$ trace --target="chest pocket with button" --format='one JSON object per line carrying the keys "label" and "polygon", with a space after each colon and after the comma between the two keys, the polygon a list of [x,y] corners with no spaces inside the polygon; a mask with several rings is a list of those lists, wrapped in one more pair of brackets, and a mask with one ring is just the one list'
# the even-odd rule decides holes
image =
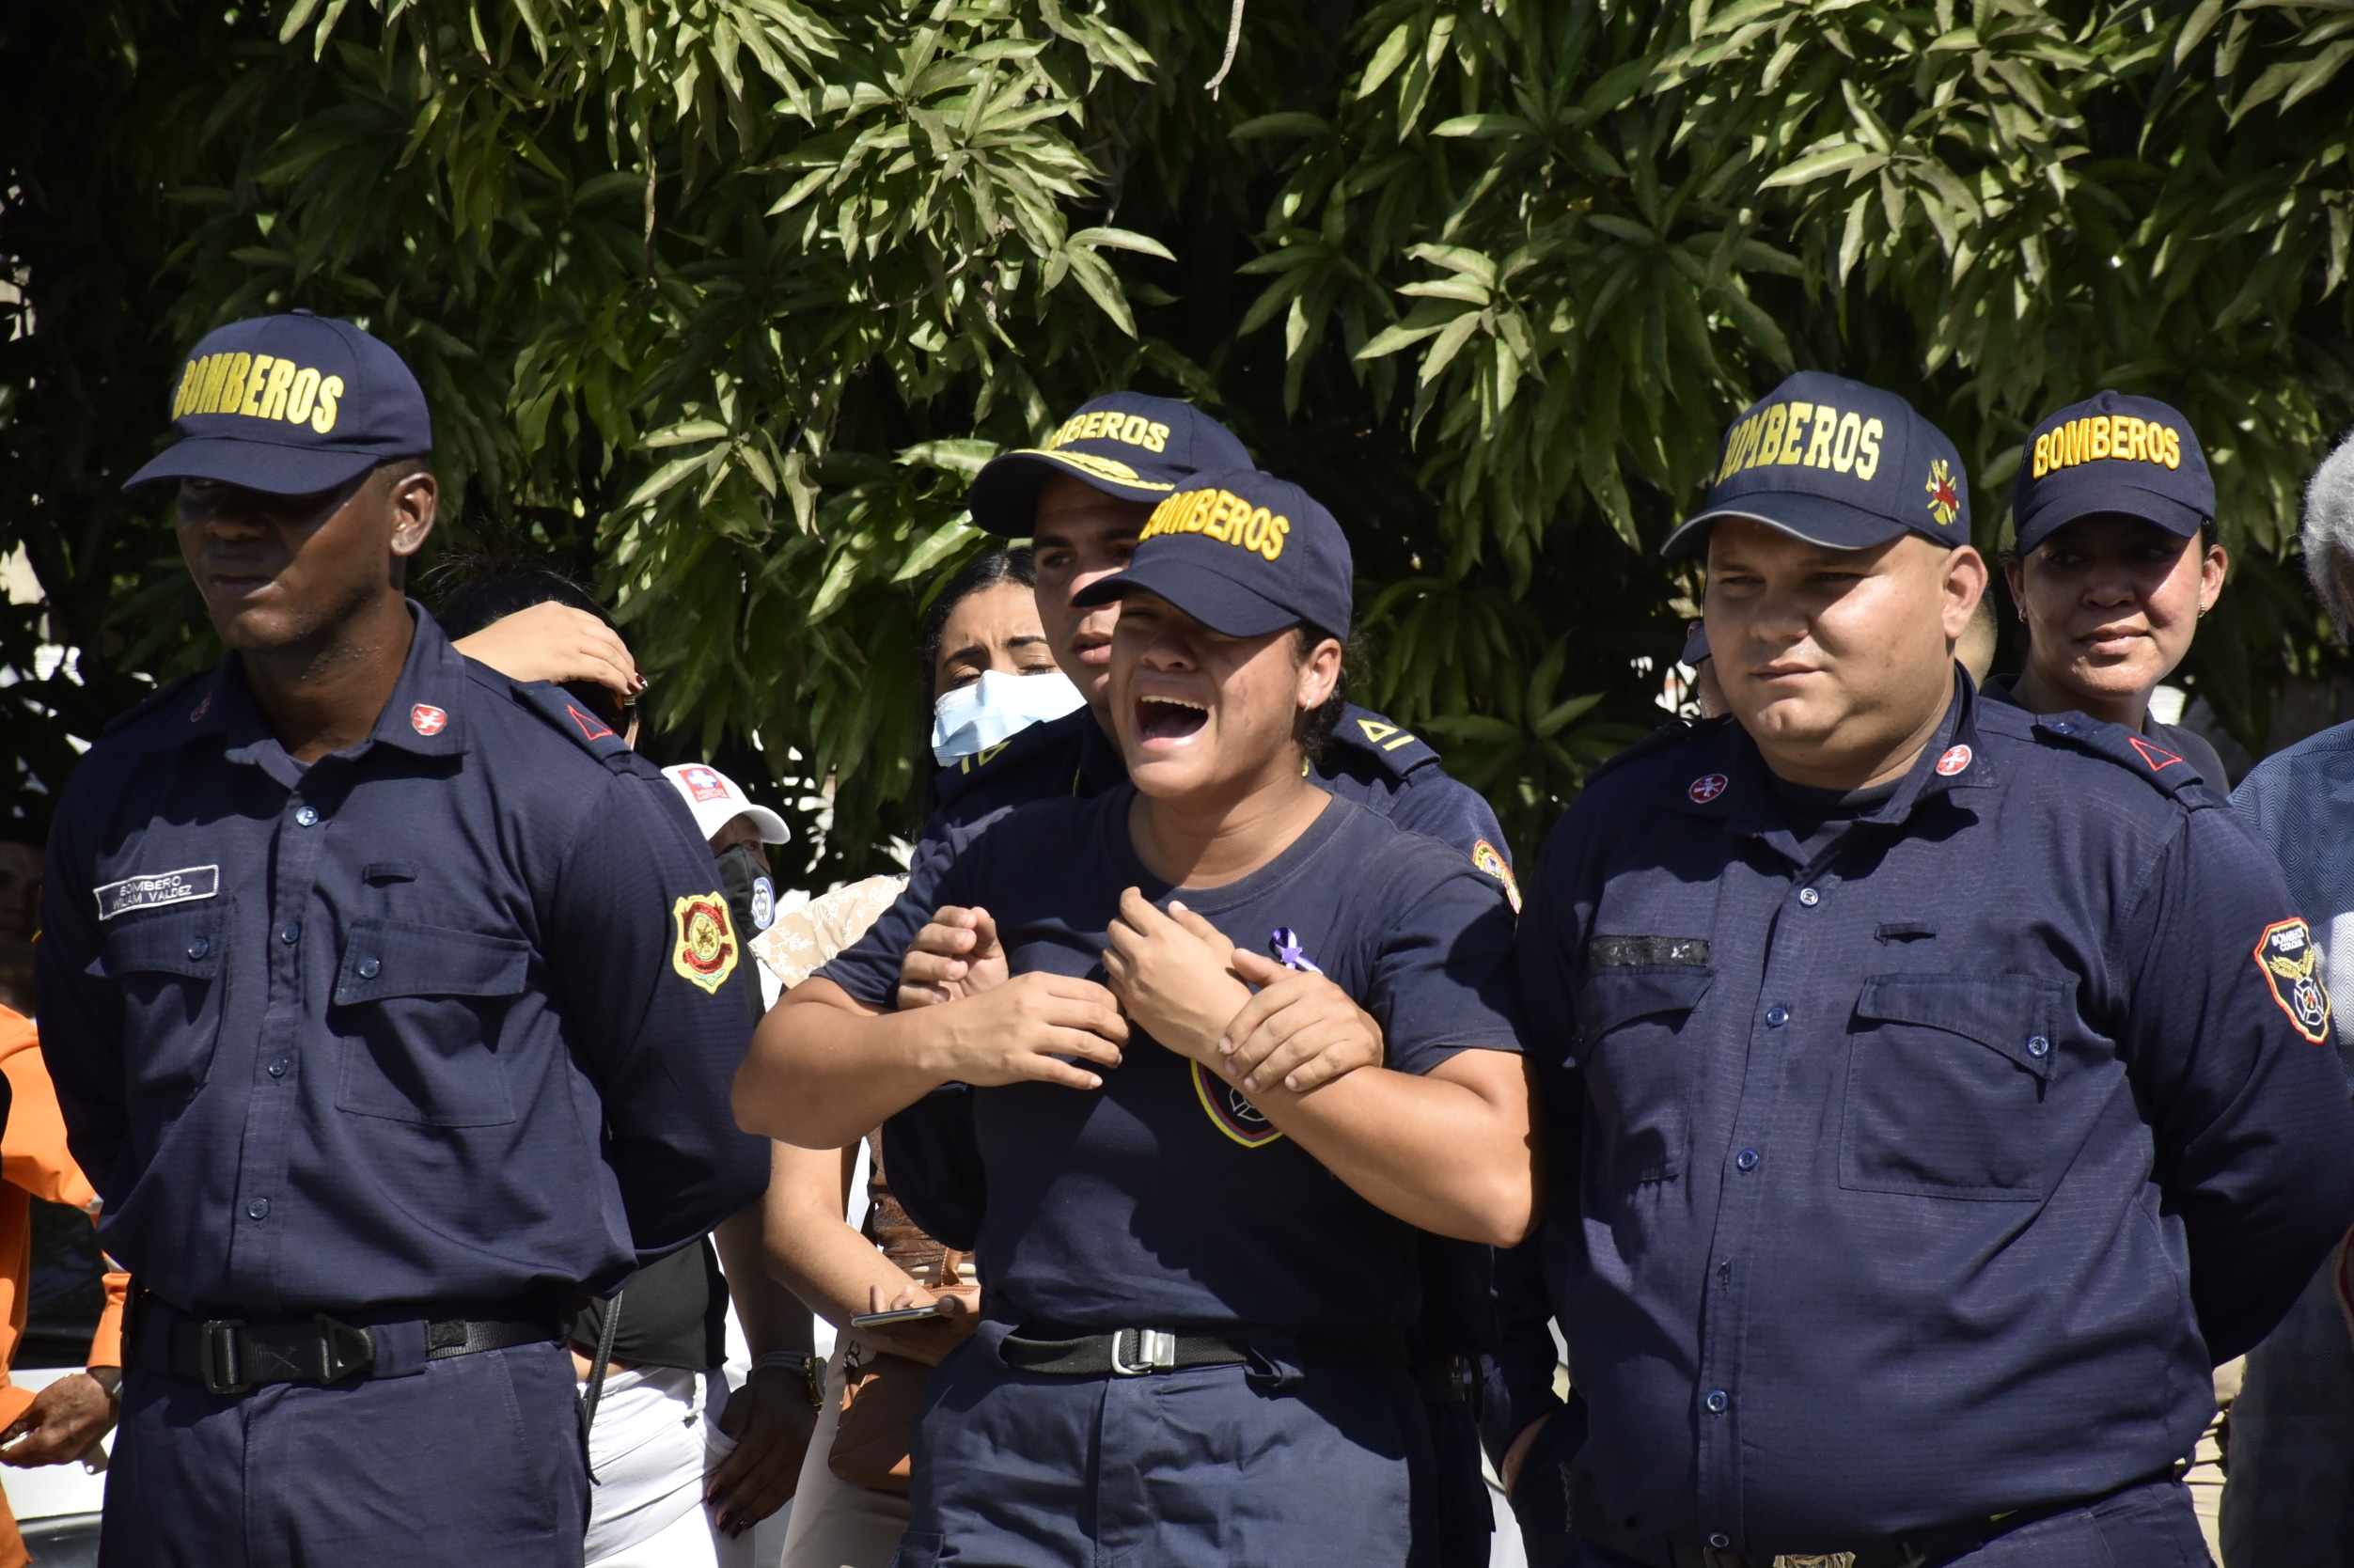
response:
{"label": "chest pocket with button", "polygon": [[123,1005],[123,1049],[128,1107],[134,1126],[176,1113],[208,1080],[221,1028],[227,977],[228,910],[222,901],[208,901],[193,906],[120,917],[105,925],[102,955],[94,968],[118,986]]}
{"label": "chest pocket with button", "polygon": [[1580,1066],[1596,1114],[1590,1124],[1602,1129],[1600,1155],[1614,1191],[1681,1174],[1687,1157],[1693,1047],[1683,1039],[1688,1020],[1714,980],[1714,968],[1672,963],[1626,965],[1596,964],[1590,968],[1577,1005]]}
{"label": "chest pocket with button", "polygon": [[1841,1156],[1841,1185],[1848,1189],[1966,1200],[2032,1201],[2043,1200],[2086,1130],[2068,1082],[2061,1038],[2068,987],[2030,976],[1996,975],[1881,975],[1865,980],[1851,1024]]}
{"label": "chest pocket with button", "polygon": [[368,919],[353,924],[338,966],[331,1023],[341,1043],[337,1106],[345,1112],[437,1127],[490,1126],[516,1120],[496,1046],[507,1007],[526,989],[530,949],[521,939],[485,935],[396,920]]}

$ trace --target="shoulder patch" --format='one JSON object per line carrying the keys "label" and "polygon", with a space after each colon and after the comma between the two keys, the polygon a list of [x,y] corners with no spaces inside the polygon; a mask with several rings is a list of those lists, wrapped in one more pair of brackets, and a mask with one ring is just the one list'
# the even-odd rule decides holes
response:
{"label": "shoulder patch", "polygon": [[2032,723],[2036,737],[2110,760],[2164,793],[2194,808],[2226,804],[2206,785],[2196,768],[2173,749],[2121,726],[2089,718],[2079,713],[2037,716]]}
{"label": "shoulder patch", "polygon": [[1475,843],[1471,857],[1475,868],[1499,883],[1514,913],[1518,916],[1522,909],[1522,898],[1510,865],[1500,852],[1486,839],[1482,839]]}
{"label": "shoulder patch", "polygon": [[[101,730],[101,737],[112,734],[174,701],[195,682],[213,672],[209,669],[183,675],[168,682],[105,724]],[[190,716],[200,719],[201,713]]]}
{"label": "shoulder patch", "polygon": [[709,994],[714,994],[735,969],[742,949],[724,894],[715,890],[706,894],[682,896],[674,902],[673,912],[677,939],[671,960],[674,972]]}
{"label": "shoulder patch", "polygon": [[624,760],[635,755],[620,735],[562,687],[543,682],[509,682],[507,688],[515,698],[577,745],[618,772],[626,766]]}
{"label": "shoulder patch", "polygon": [[1346,703],[1333,735],[1334,743],[1373,759],[1383,772],[1400,777],[1439,760],[1436,751],[1420,739],[1384,715]]}
{"label": "shoulder patch", "polygon": [[2290,917],[2267,926],[2260,936],[2252,954],[2271,991],[2273,998],[2303,1039],[2316,1045],[2329,1043],[2331,1010],[2319,964],[2320,950],[2314,941],[2306,920]]}

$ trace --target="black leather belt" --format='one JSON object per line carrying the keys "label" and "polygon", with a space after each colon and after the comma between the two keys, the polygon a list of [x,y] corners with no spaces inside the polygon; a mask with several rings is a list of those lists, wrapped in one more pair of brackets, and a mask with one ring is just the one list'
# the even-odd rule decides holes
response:
{"label": "black leather belt", "polygon": [[[322,1312],[301,1322],[252,1323],[238,1319],[197,1319],[149,1294],[140,1299],[133,1331],[138,1362],[201,1384],[215,1395],[236,1395],[267,1384],[328,1385],[379,1375],[378,1335],[403,1324],[352,1325]],[[419,1320],[428,1361],[559,1340],[562,1328],[553,1312],[542,1315]]]}
{"label": "black leather belt", "polygon": [[1185,1369],[1253,1363],[1253,1335],[1261,1339],[1260,1356],[1295,1355],[1305,1365],[1402,1366],[1405,1357],[1405,1336],[1401,1330],[1382,1329],[1122,1328],[1114,1331],[1059,1329],[1049,1325],[1025,1325],[1025,1331],[1006,1335],[1000,1352],[1006,1364],[1026,1371],[1059,1375],[1132,1377]]}
{"label": "black leather belt", "polygon": [[[2174,1476],[2171,1469],[2094,1497],[2024,1508],[1986,1519],[1918,1530],[1902,1538],[1862,1542],[1842,1549],[1852,1557],[1852,1568],[1933,1568],[1968,1554],[2024,1526],[2060,1514],[2085,1510],[2120,1494]],[[1778,1553],[1742,1552],[1698,1543],[1640,1533],[1617,1523],[1606,1514],[1591,1477],[1582,1472],[1569,1472],[1569,1526],[1574,1536],[1653,1568],[1773,1568]]]}

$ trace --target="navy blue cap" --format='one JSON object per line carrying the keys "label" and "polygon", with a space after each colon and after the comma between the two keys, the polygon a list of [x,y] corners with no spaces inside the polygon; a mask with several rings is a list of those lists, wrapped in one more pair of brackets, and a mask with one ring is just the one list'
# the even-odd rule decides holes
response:
{"label": "navy blue cap", "polygon": [[1303,622],[1345,638],[1353,612],[1353,557],[1346,537],[1330,512],[1297,486],[1257,470],[1245,468],[1201,478],[1161,502],[1140,532],[1138,549],[1125,571],[1099,579],[1073,598],[1076,607],[1104,604],[1138,589],[1155,594],[1214,631],[1232,636],[1257,636]]}
{"label": "navy blue cap", "polygon": [[394,351],[350,322],[300,311],[231,323],[208,335],[190,353],[172,393],[172,419],[182,439],[134,473],[123,489],[161,479],[207,478],[274,494],[301,494],[334,489],[384,461],[429,452],[432,446],[430,413],[416,378]]}
{"label": "navy blue cap", "polygon": [[1801,371],[1744,412],[1728,429],[1705,506],[1669,537],[1663,554],[1701,546],[1712,523],[1729,517],[1758,522],[1813,543],[1848,550],[1877,545],[1909,531],[1954,547],[1971,542],[1968,486],[1957,449],[1902,398],[1880,389],[1822,372]]}
{"label": "navy blue cap", "polygon": [[1063,473],[1117,498],[1153,504],[1163,501],[1195,475],[1251,468],[1252,460],[1239,440],[1221,424],[1186,402],[1121,391],[1090,400],[1036,447],[1006,452],[984,465],[970,486],[966,503],[975,525],[1012,539],[1032,535],[1038,492],[1049,477]]}
{"label": "navy blue cap", "polygon": [[2215,515],[2214,483],[2194,431],[2181,413],[2158,400],[2106,390],[2041,420],[2027,441],[2013,500],[2017,550],[2027,554],[2068,522],[2095,513],[2117,513],[2143,519],[2188,539]]}

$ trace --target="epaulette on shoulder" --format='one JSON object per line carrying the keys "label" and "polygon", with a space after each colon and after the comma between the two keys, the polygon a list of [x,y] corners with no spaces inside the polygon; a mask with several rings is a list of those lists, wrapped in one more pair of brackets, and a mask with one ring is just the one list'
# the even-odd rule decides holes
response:
{"label": "epaulette on shoulder", "polygon": [[1701,735],[1711,733],[1731,722],[1729,718],[1720,717],[1694,723],[1681,718],[1671,719],[1642,739],[1626,746],[1594,768],[1587,776],[1585,783],[1588,789],[1609,774],[1642,758],[1669,750]]}
{"label": "epaulette on shoulder", "polygon": [[111,735],[173,701],[191,685],[212,671],[205,670],[183,675],[167,683],[105,724],[100,732],[102,737]]}
{"label": "epaulette on shoulder", "polygon": [[2229,801],[2209,787],[2188,759],[2143,735],[2115,724],[2092,719],[2081,713],[2066,713],[2035,717],[2032,728],[2039,742],[2102,758],[2191,808],[2225,806]]}
{"label": "epaulette on shoulder", "polygon": [[505,687],[517,701],[617,773],[636,772],[639,759],[620,734],[560,686],[543,682],[510,682]]}
{"label": "epaulette on shoulder", "polygon": [[1336,745],[1371,759],[1382,772],[1400,779],[1421,767],[1436,764],[1441,759],[1433,747],[1386,716],[1352,704],[1345,704],[1332,737]]}
{"label": "epaulette on shoulder", "polygon": [[935,798],[942,807],[951,804],[984,780],[997,779],[1016,770],[1021,763],[1071,742],[1081,725],[1093,722],[1091,711],[1084,706],[1061,717],[1029,726],[1004,740],[941,769],[934,780]]}

